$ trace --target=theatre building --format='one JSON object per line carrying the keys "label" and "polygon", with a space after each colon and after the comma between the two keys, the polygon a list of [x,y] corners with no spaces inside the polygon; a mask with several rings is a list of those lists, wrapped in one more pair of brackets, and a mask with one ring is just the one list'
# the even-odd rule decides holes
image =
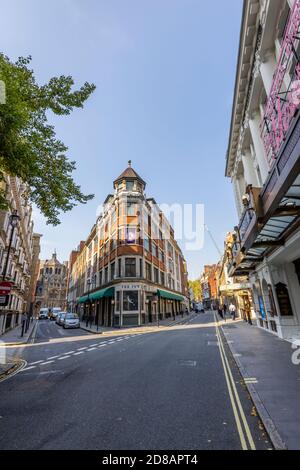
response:
{"label": "theatre building", "polygon": [[74,260],[69,274],[68,293],[68,305],[70,309],[79,313],[82,319],[88,319],[98,326],[120,326],[141,325],[154,322],[166,318],[174,318],[189,306],[186,264],[181,251],[174,237],[174,232],[166,218],[153,198],[146,198],[145,191],[146,183],[134,170],[129,161],[129,166],[114,182],[114,193],[107,196],[103,206],[103,210],[92,229],[86,241],[81,243],[73,256]]}
{"label": "theatre building", "polygon": [[245,0],[243,14],[229,143],[226,168],[226,176],[231,178],[234,190],[239,221],[235,229],[229,269],[229,276],[248,278],[251,286],[258,325],[283,338],[290,340],[300,336],[300,119],[300,0]]}

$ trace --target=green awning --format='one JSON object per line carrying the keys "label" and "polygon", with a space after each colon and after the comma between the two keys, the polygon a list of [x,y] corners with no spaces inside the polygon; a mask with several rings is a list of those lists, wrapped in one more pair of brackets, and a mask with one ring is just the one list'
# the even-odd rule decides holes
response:
{"label": "green awning", "polygon": [[180,295],[172,293],[167,291],[157,289],[157,295],[160,297],[168,299],[175,300],[183,302],[184,301],[184,297]]}
{"label": "green awning", "polygon": [[114,297],[114,291],[115,291],[114,287],[110,287],[108,288],[102,289],[92,293],[84,296],[79,299],[78,303],[83,303],[88,301],[89,300],[93,301],[96,300],[107,297]]}
{"label": "green awning", "polygon": [[106,297],[114,297],[114,293],[115,289],[114,287],[110,287],[110,288],[103,289],[92,293],[90,295],[90,299],[93,300],[97,300]]}

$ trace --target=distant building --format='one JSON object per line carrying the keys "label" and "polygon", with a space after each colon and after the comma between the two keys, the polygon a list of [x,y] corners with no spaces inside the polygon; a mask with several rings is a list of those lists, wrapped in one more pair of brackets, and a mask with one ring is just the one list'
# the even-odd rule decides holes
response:
{"label": "distant building", "polygon": [[53,308],[61,308],[62,310],[66,308],[67,282],[68,278],[68,262],[66,261],[62,263],[58,261],[56,253],[55,252],[50,260],[41,261],[39,275],[37,283],[35,300],[36,308],[39,309],[44,307]]}
{"label": "distant building", "polygon": [[153,198],[146,198],[145,191],[146,182],[134,171],[129,161],[129,166],[114,182],[114,194],[109,194],[104,203],[103,212],[98,218],[85,243],[81,245],[73,256],[74,261],[69,275],[68,305],[80,314],[82,318],[91,318],[96,325],[118,326],[141,325],[165,318],[174,317],[189,307],[186,264],[181,251],[174,237],[174,232],[166,218]]}
{"label": "distant building", "polygon": [[216,274],[217,269],[217,265],[216,264],[212,265],[205,265],[204,270],[200,278],[201,287],[202,293],[202,300],[204,309],[216,309],[218,305],[218,294]]}

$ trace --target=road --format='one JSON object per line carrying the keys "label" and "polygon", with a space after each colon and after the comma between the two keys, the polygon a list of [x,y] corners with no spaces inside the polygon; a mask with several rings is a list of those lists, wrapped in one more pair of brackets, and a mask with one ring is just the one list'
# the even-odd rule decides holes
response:
{"label": "road", "polygon": [[133,449],[154,450],[239,449],[268,449],[272,447],[260,424],[234,361],[211,312],[197,316],[186,324],[167,328],[117,331],[112,335],[93,335],[80,330],[64,330],[51,321],[40,321],[35,342],[14,352],[27,361],[26,367],[17,374],[0,384],[0,449],[82,449],[129,450]]}

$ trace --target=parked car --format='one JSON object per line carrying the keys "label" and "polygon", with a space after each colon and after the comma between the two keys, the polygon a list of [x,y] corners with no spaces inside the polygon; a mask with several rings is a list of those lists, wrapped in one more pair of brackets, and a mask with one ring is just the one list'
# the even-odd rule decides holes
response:
{"label": "parked car", "polygon": [[41,308],[39,314],[39,319],[48,319],[48,315],[49,311],[48,308]]}
{"label": "parked car", "polygon": [[67,312],[60,312],[57,316],[56,323],[61,326],[63,325],[64,318]]}
{"label": "parked car", "polygon": [[80,328],[80,323],[78,315],[74,313],[67,313],[64,317],[63,324],[63,328]]}
{"label": "parked car", "polygon": [[55,321],[58,315],[61,311],[61,309],[59,308],[53,308],[52,310],[51,308],[50,319],[50,320],[54,321],[54,319]]}

